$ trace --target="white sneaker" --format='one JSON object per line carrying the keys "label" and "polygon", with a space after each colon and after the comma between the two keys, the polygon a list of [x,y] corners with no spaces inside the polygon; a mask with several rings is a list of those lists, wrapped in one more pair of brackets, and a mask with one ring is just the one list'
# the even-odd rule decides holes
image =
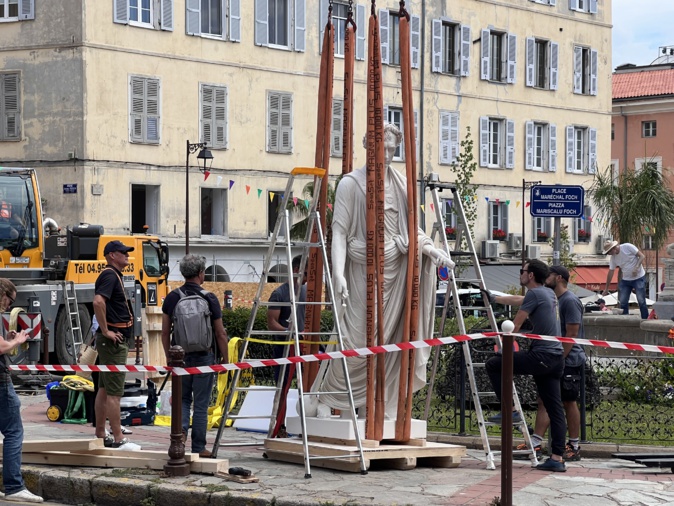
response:
{"label": "white sneaker", "polygon": [[142,449],[141,445],[125,440],[127,441],[122,444],[114,448],[115,449],[123,450],[128,451],[139,451]]}
{"label": "white sneaker", "polygon": [[10,495],[5,495],[4,500],[14,502],[42,503],[43,502],[43,498],[32,493],[29,490],[25,489],[21,491]]}

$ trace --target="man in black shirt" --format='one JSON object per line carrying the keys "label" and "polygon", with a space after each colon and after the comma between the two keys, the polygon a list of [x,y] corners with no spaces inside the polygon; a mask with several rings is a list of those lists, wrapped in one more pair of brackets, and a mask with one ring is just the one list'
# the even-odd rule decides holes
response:
{"label": "man in black shirt", "polygon": [[[135,249],[125,245],[120,241],[115,240],[107,243],[104,249],[104,254],[108,265],[101,273],[95,282],[94,312],[99,325],[96,335],[96,346],[100,365],[126,365],[129,347],[129,343],[133,338],[133,315],[124,290],[122,270],[129,265],[128,254]],[[95,399],[96,436],[105,439],[105,446],[119,448],[130,442],[122,434],[120,414],[120,400],[124,393],[125,372],[101,372],[99,378],[99,389]],[[112,435],[106,436],[106,418],[109,419]]]}
{"label": "man in black shirt", "polygon": [[[187,254],[180,262],[180,271],[185,279],[185,284],[169,293],[166,298],[162,307],[162,342],[167,358],[171,343],[174,310],[181,297],[179,290],[185,296],[198,295],[205,298],[208,303],[214,340],[224,364],[228,362],[228,337],[222,321],[222,310],[216,296],[208,291],[203,295],[201,286],[205,279],[205,261],[203,257]],[[193,404],[191,453],[198,453],[201,458],[211,457],[211,452],[205,448],[207,431],[208,411],[214,380],[214,373],[199,374],[182,376],[182,420],[183,440],[186,441],[190,420],[190,412]],[[208,351],[185,353],[185,367],[209,366],[215,364],[215,348]]]}

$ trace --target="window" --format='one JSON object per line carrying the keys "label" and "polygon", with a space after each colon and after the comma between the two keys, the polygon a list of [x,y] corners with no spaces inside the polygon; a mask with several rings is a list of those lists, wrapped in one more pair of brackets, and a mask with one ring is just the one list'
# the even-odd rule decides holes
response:
{"label": "window", "polygon": [[[334,47],[334,54],[341,57],[344,56],[345,48],[346,23],[348,11],[348,6],[346,2],[334,1],[332,18],[335,32]],[[365,60],[365,41],[367,30],[358,29],[355,35],[356,60]],[[320,7],[319,17],[320,37],[319,42],[321,52],[325,26],[327,22],[328,14],[328,0],[320,0]],[[366,15],[365,5],[355,4],[355,22],[357,27],[366,26]]]}
{"label": "window", "polygon": [[[173,31],[173,14],[174,0],[113,0],[114,17],[113,21],[117,23],[162,30]],[[192,3],[199,0],[188,0]]]}
{"label": "window", "polygon": [[483,29],[481,35],[481,79],[497,82],[515,83],[517,45],[517,39],[516,35]]}
{"label": "window", "polygon": [[613,122],[611,125],[611,139],[612,141],[615,140],[615,125]]}
{"label": "window", "polygon": [[21,139],[21,109],[20,86],[20,75],[17,71],[16,73],[0,73],[0,141],[17,141]]}
{"label": "window", "polygon": [[136,143],[155,144],[159,144],[160,140],[160,80],[155,78],[142,77],[138,76],[130,76],[130,141]]}
{"label": "window", "polygon": [[598,55],[597,51],[589,48],[578,46],[574,46],[574,67],[573,92],[577,94],[593,95],[597,95]]}
{"label": "window", "polygon": [[292,94],[279,92],[268,92],[267,103],[267,152],[288,154],[292,153],[292,109],[293,99]]}
{"label": "window", "polygon": [[[392,12],[382,8],[379,12],[380,43],[382,64],[396,65],[400,65],[399,17],[397,12]],[[413,14],[410,18],[410,24],[411,68],[419,68],[420,40],[420,17]]]}
{"label": "window", "polygon": [[341,157],[343,153],[343,99],[335,98],[332,103],[331,141],[331,156],[337,157]]}
{"label": "window", "polygon": [[34,0],[0,0],[0,22],[7,22],[29,20],[34,19]]}
{"label": "window", "polygon": [[156,234],[160,233],[159,228],[159,214],[160,204],[159,200],[160,190],[160,186],[152,185],[145,185],[131,184],[131,233],[151,233]]}
{"label": "window", "polygon": [[226,149],[228,146],[228,91],[226,87],[214,85],[200,84],[200,139],[209,147],[213,149]]}
{"label": "window", "polygon": [[558,44],[550,41],[532,38],[526,38],[526,86],[544,89],[556,90],[558,85],[558,59],[559,48]]}
{"label": "window", "polygon": [[480,166],[492,168],[514,168],[514,141],[515,143],[514,121],[501,118],[487,117],[480,117]]}
{"label": "window", "polygon": [[611,176],[614,183],[616,185],[618,184],[619,172],[619,165],[620,163],[618,159],[613,159],[610,164],[611,172]]}
{"label": "window", "polygon": [[656,133],[657,123],[656,121],[642,121],[642,137],[647,138],[656,137]]}
{"label": "window", "polygon": [[304,52],[306,43],[306,0],[255,0],[255,45],[292,49],[299,52]]}
{"label": "window", "polygon": [[662,174],[662,157],[658,156],[646,158],[636,158],[634,163],[635,171],[638,172],[642,170],[645,166],[649,166],[656,169]]}
{"label": "window", "polygon": [[655,250],[655,244],[652,235],[648,234],[649,235],[643,235],[642,238],[642,249],[645,250]]}
{"label": "window", "polygon": [[582,173],[594,174],[596,170],[597,130],[592,128],[573,126],[567,126],[566,131],[566,155],[567,159],[566,168],[566,173],[584,174]]}
{"label": "window", "polygon": [[459,112],[440,111],[440,164],[452,164],[456,162],[459,152]]}
{"label": "window", "polygon": [[553,235],[552,226],[552,218],[546,217],[533,217],[532,224],[532,242],[546,242]]}
{"label": "window", "polygon": [[209,235],[226,236],[227,202],[227,190],[218,188],[201,188],[201,235]]}
{"label": "window", "polygon": [[240,42],[241,31],[240,0],[188,0],[186,3],[186,32],[189,35],[202,36],[236,42]]}
{"label": "window", "polygon": [[574,219],[574,236],[573,240],[576,242],[582,242],[587,243],[591,242],[592,224],[590,219],[592,215],[592,211],[590,206],[584,206],[582,217]]}
{"label": "window", "polygon": [[471,31],[469,26],[465,26],[442,19],[433,19],[432,24],[433,37],[432,46],[432,71],[445,74],[460,76],[468,76],[470,64]]}
{"label": "window", "polygon": [[[403,140],[397,148],[392,161],[404,161],[405,145],[403,118],[403,111],[401,107],[385,106],[384,117],[386,118],[386,122],[393,124],[398,128],[403,135]],[[417,158],[418,158],[419,149],[418,125],[418,115],[416,109],[414,112],[414,123],[415,135]]]}
{"label": "window", "polygon": [[442,199],[442,208],[446,227],[448,227],[456,229],[457,223],[457,216],[453,209],[453,199]]}
{"label": "window", "polygon": [[557,134],[556,125],[540,122],[527,121],[525,125],[526,148],[525,157],[525,170],[543,171],[547,170],[551,172],[556,171],[557,165]]}
{"label": "window", "polygon": [[489,201],[488,203],[489,209],[489,222],[488,239],[497,240],[506,240],[508,233],[508,207],[506,202]]}
{"label": "window", "polygon": [[557,5],[556,4],[556,0],[530,0],[530,1],[535,3],[553,6]]}
{"label": "window", "polygon": [[[284,192],[282,189],[277,191],[267,191],[268,219],[268,233],[270,237],[273,233],[280,213],[283,213]],[[284,223],[282,221],[279,231],[279,236],[284,237],[286,228]],[[289,224],[292,228],[293,222],[292,223],[293,213],[289,211]],[[293,197],[291,192],[288,201],[292,200]]]}
{"label": "window", "polygon": [[569,0],[569,9],[580,12],[586,12],[592,14],[597,14],[597,0]]}

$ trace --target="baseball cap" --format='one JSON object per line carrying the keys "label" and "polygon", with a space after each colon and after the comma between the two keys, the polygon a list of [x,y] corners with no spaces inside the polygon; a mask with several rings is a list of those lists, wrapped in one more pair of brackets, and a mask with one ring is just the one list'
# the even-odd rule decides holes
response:
{"label": "baseball cap", "polygon": [[123,253],[134,251],[135,248],[124,245],[120,240],[114,240],[107,243],[104,249],[104,255],[106,256],[113,252],[125,252]]}
{"label": "baseball cap", "polygon": [[564,267],[560,265],[555,265],[557,266],[552,266],[549,268],[550,272],[559,275],[561,275],[564,280],[568,282],[570,277],[569,271]]}

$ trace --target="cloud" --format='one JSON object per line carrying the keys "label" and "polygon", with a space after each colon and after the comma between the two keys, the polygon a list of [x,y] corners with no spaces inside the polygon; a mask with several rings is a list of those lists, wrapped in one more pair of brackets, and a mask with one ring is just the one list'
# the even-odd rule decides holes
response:
{"label": "cloud", "polygon": [[658,51],[658,46],[674,45],[674,39],[671,28],[671,22],[674,17],[674,2],[667,0],[612,0],[613,28],[612,39],[613,43],[612,54],[612,64],[613,68],[625,63],[631,63],[639,65],[648,65],[659,56]]}

